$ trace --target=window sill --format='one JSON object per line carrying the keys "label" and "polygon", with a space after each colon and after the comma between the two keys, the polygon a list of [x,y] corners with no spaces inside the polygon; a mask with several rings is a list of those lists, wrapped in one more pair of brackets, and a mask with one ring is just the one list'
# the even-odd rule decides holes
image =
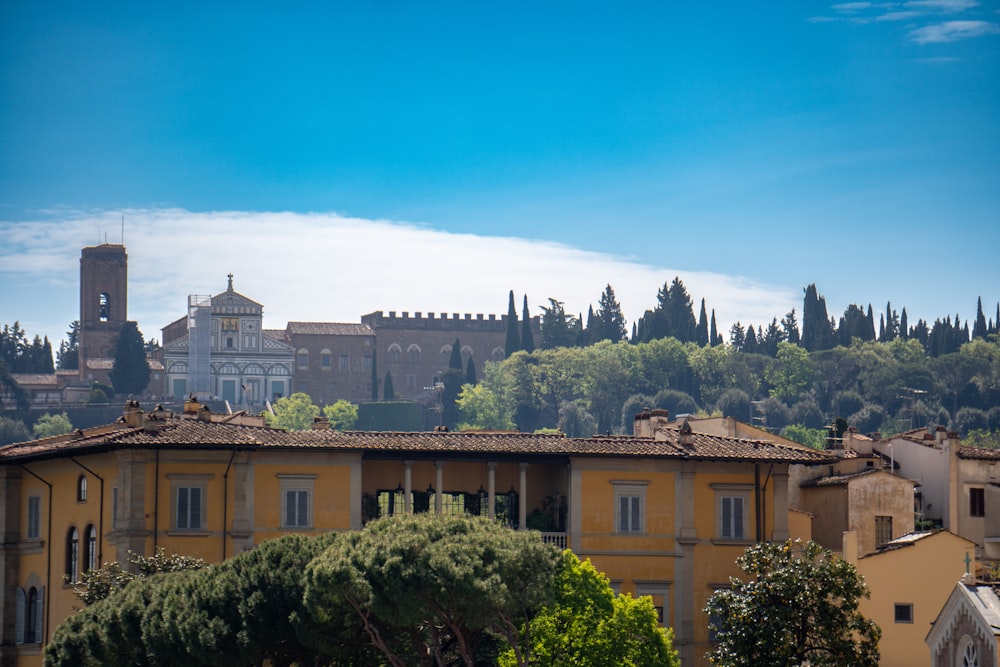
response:
{"label": "window sill", "polygon": [[742,547],[751,546],[756,542],[746,538],[732,539],[734,538],[720,538],[716,537],[711,540],[712,544],[720,546],[738,546]]}
{"label": "window sill", "polygon": [[190,530],[175,529],[166,531],[165,534],[169,536],[190,537],[207,537],[212,535],[211,531],[203,530]]}
{"label": "window sill", "polygon": [[19,546],[18,552],[23,555],[42,553],[45,545],[44,541],[38,538],[32,538],[22,541]]}

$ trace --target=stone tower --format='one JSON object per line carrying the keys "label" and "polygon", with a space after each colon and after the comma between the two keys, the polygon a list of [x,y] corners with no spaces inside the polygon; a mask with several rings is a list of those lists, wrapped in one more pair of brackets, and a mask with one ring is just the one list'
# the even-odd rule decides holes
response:
{"label": "stone tower", "polygon": [[112,244],[104,244],[96,246],[83,248],[80,261],[80,303],[79,366],[82,379],[88,379],[88,373],[96,369],[88,369],[88,361],[100,359],[111,359],[114,355],[114,344],[119,331],[127,319],[127,256],[124,245]]}

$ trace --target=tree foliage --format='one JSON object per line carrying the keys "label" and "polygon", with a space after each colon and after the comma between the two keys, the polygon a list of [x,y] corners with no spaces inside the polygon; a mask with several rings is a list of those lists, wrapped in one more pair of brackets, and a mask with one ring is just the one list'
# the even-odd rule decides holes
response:
{"label": "tree foliage", "polygon": [[203,569],[207,564],[203,559],[180,555],[175,553],[168,556],[161,546],[149,557],[129,550],[125,566],[116,561],[104,563],[100,568],[87,571],[80,576],[80,580],[73,584],[73,593],[88,606],[108,597],[114,592],[135,579],[144,578],[154,574]]}
{"label": "tree foliage", "polygon": [[335,430],[346,431],[355,429],[358,419],[358,406],[344,399],[340,399],[333,404],[325,406],[322,411],[324,415],[329,421],[330,427]]}
{"label": "tree foliage", "polygon": [[67,414],[65,412],[53,415],[48,413],[42,414],[37,420],[32,429],[34,438],[42,438],[61,435],[71,432],[73,428]]}
{"label": "tree foliage", "polygon": [[308,394],[301,392],[296,392],[289,396],[278,399],[273,406],[273,414],[265,411],[264,416],[269,426],[286,430],[286,431],[307,430],[312,428],[315,419],[320,413],[320,408],[314,404]]}
{"label": "tree foliage", "polygon": [[736,562],[747,576],[746,580],[731,578],[731,588],[717,590],[711,597],[706,609],[717,638],[716,648],[710,655],[711,664],[732,667],[792,667],[808,663],[817,667],[848,665],[873,667],[879,664],[878,642],[881,632],[876,624],[862,616],[858,609],[859,600],[868,596],[867,589],[852,565],[815,543],[796,541],[780,543],[761,543],[748,548]]}
{"label": "tree foliage", "polygon": [[131,395],[140,395],[149,384],[150,374],[142,335],[135,321],[126,321],[119,330],[115,345],[113,365],[109,376],[116,393]]}
{"label": "tree foliage", "polygon": [[398,515],[369,523],[363,531],[345,534],[308,566],[305,604],[317,625],[328,626],[348,616],[358,621],[389,664],[399,667],[410,664],[475,664],[476,652],[489,635],[501,636],[512,648],[519,664],[527,664],[530,648],[521,630],[551,598],[551,584],[559,557],[557,550],[543,543],[537,533],[504,529],[482,518],[426,515]]}
{"label": "tree foliage", "polygon": [[[679,659],[672,646],[672,631],[659,627],[651,597],[634,598],[627,594],[615,595],[606,576],[595,569],[589,560],[582,562],[569,550],[563,552],[554,583],[555,600],[530,621],[531,664],[540,667],[679,667]],[[500,655],[500,667],[512,667],[518,664],[511,649]]]}

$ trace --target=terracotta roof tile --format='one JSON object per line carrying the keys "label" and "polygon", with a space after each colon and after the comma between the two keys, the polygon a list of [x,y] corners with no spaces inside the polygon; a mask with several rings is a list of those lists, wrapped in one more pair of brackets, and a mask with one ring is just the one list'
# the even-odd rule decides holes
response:
{"label": "terracotta roof tile", "polygon": [[836,459],[822,452],[785,447],[774,443],[698,434],[693,434],[691,446],[682,445],[678,438],[662,441],[624,436],[568,438],[561,434],[530,434],[510,432],[346,432],[319,430],[288,432],[270,428],[172,417],[164,421],[157,433],[117,424],[55,438],[0,447],[0,461],[60,455],[68,451],[117,449],[127,447],[181,448],[246,446],[256,448],[299,448],[356,451],[376,456],[390,453],[487,455],[510,454],[545,456],[642,457],[699,460],[718,460],[784,463],[829,463]]}
{"label": "terracotta roof tile", "polygon": [[294,335],[337,335],[360,336],[373,336],[374,332],[368,325],[359,323],[306,322],[288,322],[287,331]]}

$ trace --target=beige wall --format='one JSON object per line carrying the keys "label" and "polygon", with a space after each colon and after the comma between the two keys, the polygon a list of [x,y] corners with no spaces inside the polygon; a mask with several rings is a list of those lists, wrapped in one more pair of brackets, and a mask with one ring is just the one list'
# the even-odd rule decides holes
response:
{"label": "beige wall", "polygon": [[[974,544],[951,533],[942,531],[919,540],[909,546],[894,549],[860,558],[855,564],[871,593],[871,599],[861,600],[860,611],[883,629],[880,644],[881,667],[908,667],[931,664],[930,648],[924,641],[931,626],[957,583],[966,571],[965,557],[974,558]],[[897,604],[912,605],[913,623],[895,623],[895,608]],[[975,560],[969,564],[970,571],[975,572]]]}

